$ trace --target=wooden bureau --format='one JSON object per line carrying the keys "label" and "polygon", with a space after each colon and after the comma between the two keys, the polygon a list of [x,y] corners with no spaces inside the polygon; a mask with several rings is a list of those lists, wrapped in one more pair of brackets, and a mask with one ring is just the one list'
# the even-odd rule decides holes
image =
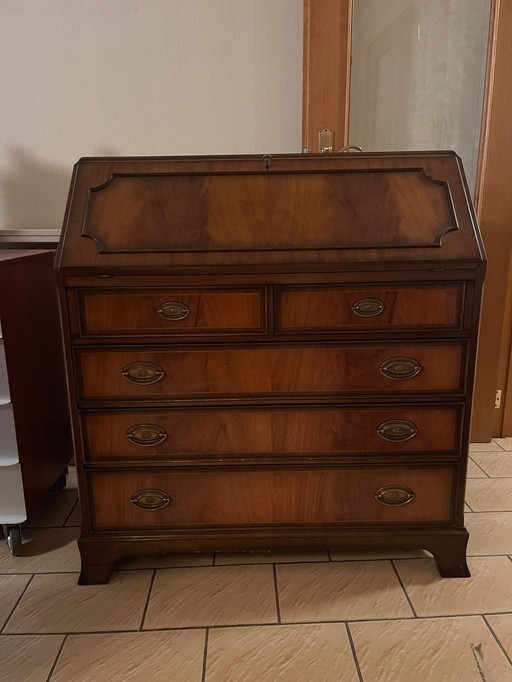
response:
{"label": "wooden bureau", "polygon": [[473,380],[484,256],[459,158],[451,152],[199,157],[84,158],[75,166],[58,257],[58,267],[83,521],[79,544],[82,560],[81,584],[108,582],[116,558],[155,552],[379,548],[426,549],[433,554],[442,577],[468,576],[463,508]]}

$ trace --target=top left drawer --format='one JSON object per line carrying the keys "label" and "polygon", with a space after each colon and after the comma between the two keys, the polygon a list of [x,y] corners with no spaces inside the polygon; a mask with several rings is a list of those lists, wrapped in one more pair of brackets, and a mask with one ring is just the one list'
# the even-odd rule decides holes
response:
{"label": "top left drawer", "polygon": [[75,336],[88,337],[127,336],[193,336],[239,334],[266,334],[265,287],[243,288],[148,288],[135,289],[120,288],[90,289],[76,289],[76,297],[71,293],[70,305],[76,309]]}

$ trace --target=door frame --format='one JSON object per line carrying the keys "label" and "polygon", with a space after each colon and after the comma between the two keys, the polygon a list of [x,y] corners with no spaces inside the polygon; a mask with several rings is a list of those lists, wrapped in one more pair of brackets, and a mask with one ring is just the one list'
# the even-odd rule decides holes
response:
{"label": "door frame", "polygon": [[352,0],[304,0],[303,31],[303,99],[302,144],[303,150],[311,153],[320,152],[319,141],[319,131],[327,127],[333,131],[333,147],[334,151],[346,146],[348,137],[350,82],[350,67],[352,20]]}
{"label": "door frame", "polygon": [[[512,79],[512,51],[509,44],[512,31],[512,4],[503,0],[491,0],[487,64],[475,199],[475,206],[488,259],[488,265],[483,302],[476,376],[471,439],[475,442],[486,442],[497,436],[512,435],[512,321],[509,309],[512,305],[512,184],[508,177],[512,148],[512,130],[510,126],[510,112],[512,108],[512,89],[508,86]],[[352,12],[354,0],[304,0],[304,78],[303,101],[303,146],[305,151],[318,152],[318,133],[324,126],[334,130],[336,151],[348,144]],[[501,409],[494,409],[497,389],[502,389]]]}

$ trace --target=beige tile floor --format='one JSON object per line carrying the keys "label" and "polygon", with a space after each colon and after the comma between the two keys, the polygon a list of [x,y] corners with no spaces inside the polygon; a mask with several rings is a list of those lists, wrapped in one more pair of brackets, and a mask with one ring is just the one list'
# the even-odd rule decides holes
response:
{"label": "beige tile floor", "polygon": [[460,580],[439,579],[428,552],[381,551],[372,553],[312,552],[228,553],[149,557],[120,563],[108,586],[76,586],[79,558],[75,542],[78,535],[79,510],[72,480],[65,491],[49,493],[42,511],[24,526],[23,557],[12,557],[4,543],[0,545],[0,682],[18,682],[332,682],[470,682],[512,682],[512,438],[471,446],[465,522],[470,533],[468,555],[472,578]]}

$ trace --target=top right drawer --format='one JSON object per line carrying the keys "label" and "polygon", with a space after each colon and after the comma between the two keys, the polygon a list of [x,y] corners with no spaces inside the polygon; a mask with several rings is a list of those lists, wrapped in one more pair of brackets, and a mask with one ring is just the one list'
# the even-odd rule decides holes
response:
{"label": "top right drawer", "polygon": [[466,282],[447,283],[354,285],[350,286],[327,285],[315,286],[284,286],[276,288],[276,333],[286,333],[375,330],[380,331],[414,331],[434,329],[463,330],[463,317]]}

